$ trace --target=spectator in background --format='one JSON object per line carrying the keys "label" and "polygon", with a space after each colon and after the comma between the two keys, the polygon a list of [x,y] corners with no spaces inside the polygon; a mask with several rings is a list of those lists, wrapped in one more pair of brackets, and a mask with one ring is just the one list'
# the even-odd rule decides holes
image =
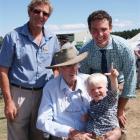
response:
{"label": "spectator in background", "polygon": [[70,44],[69,39],[67,35],[59,35],[58,37],[60,44],[61,48],[64,46],[65,49],[67,46],[65,48],[65,44],[68,44],[70,47]]}
{"label": "spectator in background", "polygon": [[68,47],[69,45],[69,47],[73,47],[77,52],[78,54],[78,51],[75,46],[71,43],[68,35],[60,35],[58,38],[60,43],[61,49],[64,49]]}
{"label": "spectator in background", "polygon": [[[110,71],[111,65],[113,62],[114,67],[119,73],[120,74],[118,78],[119,86],[122,82],[124,85],[123,89],[122,87],[122,92],[119,99],[118,106],[118,117],[120,124],[121,127],[125,127],[126,121],[125,111],[125,107],[127,103],[130,98],[136,97],[135,93],[136,81],[136,73],[135,58],[133,50],[132,51],[128,44],[126,40],[122,38],[117,36],[111,35],[112,27],[112,18],[106,11],[102,10],[98,10],[90,14],[88,18],[88,24],[89,30],[92,36],[92,40],[85,44],[80,51],[80,53],[82,53],[86,51],[89,52],[88,57],[84,60],[81,63],[80,71],[84,73],[90,74],[98,72],[102,73]],[[123,73],[123,77],[119,77],[122,75]]]}
{"label": "spectator in background", "polygon": [[138,44],[135,49],[134,52],[136,56],[136,60],[137,72],[137,88],[140,88],[140,44]]}
{"label": "spectator in background", "polygon": [[44,25],[50,16],[52,12],[52,8],[51,4],[49,0],[32,0],[29,5],[28,8],[29,21],[24,25],[15,29],[11,32],[7,34],[4,38],[0,55],[0,73],[2,93],[3,93],[5,104],[5,114],[7,119],[8,133],[8,140],[43,140],[44,138],[41,132],[36,129],[36,120],[38,109],[42,95],[42,89],[45,84],[49,79],[53,77],[53,73],[51,69],[47,70],[45,67],[50,65],[52,63],[52,59],[55,52],[59,50],[59,43],[56,36],[44,28]]}
{"label": "spectator in background", "polygon": [[[65,49],[68,48],[73,47],[77,53],[78,54],[79,53],[75,46],[69,41],[69,39],[68,35],[59,35],[58,37],[61,49]],[[55,67],[54,69],[53,67],[54,75],[56,78],[59,74],[59,68]],[[54,61],[54,63],[55,63],[55,62]]]}

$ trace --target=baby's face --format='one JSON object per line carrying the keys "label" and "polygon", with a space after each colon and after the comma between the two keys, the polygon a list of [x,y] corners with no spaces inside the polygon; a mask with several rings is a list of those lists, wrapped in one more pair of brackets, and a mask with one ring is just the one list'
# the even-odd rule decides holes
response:
{"label": "baby's face", "polygon": [[102,100],[107,94],[107,89],[105,84],[103,83],[96,83],[96,85],[91,84],[93,85],[89,85],[89,94],[92,99],[96,101]]}

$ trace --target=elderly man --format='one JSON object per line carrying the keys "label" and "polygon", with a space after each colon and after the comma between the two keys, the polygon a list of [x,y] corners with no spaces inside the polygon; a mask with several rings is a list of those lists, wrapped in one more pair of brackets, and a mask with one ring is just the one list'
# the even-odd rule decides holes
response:
{"label": "elderly man", "polygon": [[[72,140],[92,140],[92,134],[86,133],[85,130],[86,122],[81,121],[81,115],[82,117],[84,113],[86,113],[89,107],[89,104],[90,98],[87,92],[85,85],[85,80],[87,79],[88,75],[84,74],[80,74],[78,73],[79,65],[78,63],[87,57],[87,52],[81,53],[83,54],[78,55],[74,48],[66,48],[68,49],[63,49],[56,53],[54,57],[56,64],[47,68],[53,68],[58,67],[60,72],[59,76],[49,81],[45,86],[43,90],[43,96],[41,102],[41,103],[38,114],[37,124],[37,128],[54,136],[51,140],[62,140],[62,138],[69,138]],[[115,130],[117,131],[113,134],[109,133],[107,134],[107,138],[113,137],[109,140],[117,140],[117,139],[120,135],[120,130]]]}

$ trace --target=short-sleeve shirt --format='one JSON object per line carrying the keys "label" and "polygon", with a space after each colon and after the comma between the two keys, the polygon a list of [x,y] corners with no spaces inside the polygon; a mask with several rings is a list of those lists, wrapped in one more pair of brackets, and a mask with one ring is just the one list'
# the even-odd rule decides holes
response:
{"label": "short-sleeve shirt", "polygon": [[36,43],[33,37],[30,33],[28,27],[28,23],[26,23],[26,24],[13,30],[13,31],[7,34],[4,38],[2,46],[0,56],[0,66],[2,67],[9,68],[9,77],[10,83],[11,83],[25,87],[29,88],[33,87],[40,88],[38,87],[43,87],[46,82],[47,81],[52,77],[53,73],[51,69],[47,69],[44,67],[50,66],[52,62],[52,60],[54,53],[58,51],[60,48],[57,37],[53,34],[47,30],[47,32],[43,27],[43,32],[44,34],[41,42],[40,45],[36,44]]}

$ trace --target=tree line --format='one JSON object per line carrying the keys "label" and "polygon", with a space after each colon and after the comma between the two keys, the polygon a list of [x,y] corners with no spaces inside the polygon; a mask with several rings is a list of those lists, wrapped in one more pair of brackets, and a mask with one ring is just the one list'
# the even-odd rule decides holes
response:
{"label": "tree line", "polygon": [[129,39],[133,37],[139,33],[140,33],[140,28],[138,29],[134,29],[126,31],[118,32],[112,32],[112,34],[120,36],[126,39]]}

